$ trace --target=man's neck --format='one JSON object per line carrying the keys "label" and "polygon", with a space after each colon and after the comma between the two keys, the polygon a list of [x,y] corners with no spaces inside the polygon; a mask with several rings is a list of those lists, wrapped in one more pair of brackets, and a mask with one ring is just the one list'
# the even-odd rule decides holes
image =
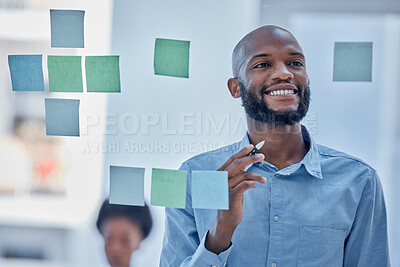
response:
{"label": "man's neck", "polygon": [[308,150],[308,143],[303,139],[301,125],[297,123],[291,126],[287,125],[277,126],[269,124],[257,122],[248,118],[247,120],[250,143],[255,145],[265,139],[265,143],[258,153],[264,154],[265,158],[264,160],[276,166],[279,170],[299,162],[304,158]]}

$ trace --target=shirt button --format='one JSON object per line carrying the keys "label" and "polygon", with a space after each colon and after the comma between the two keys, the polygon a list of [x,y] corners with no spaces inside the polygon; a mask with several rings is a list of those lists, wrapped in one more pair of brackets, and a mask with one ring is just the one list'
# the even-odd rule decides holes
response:
{"label": "shirt button", "polygon": [[281,175],[278,173],[277,173],[273,176],[278,177]]}
{"label": "shirt button", "polygon": [[259,167],[263,167],[264,164],[261,162],[259,163]]}
{"label": "shirt button", "polygon": [[271,265],[271,267],[276,267],[277,265],[274,261]]}
{"label": "shirt button", "polygon": [[212,265],[211,267],[218,267],[216,265]]}
{"label": "shirt button", "polygon": [[276,216],[276,214],[273,218],[275,222],[279,221],[279,216]]}

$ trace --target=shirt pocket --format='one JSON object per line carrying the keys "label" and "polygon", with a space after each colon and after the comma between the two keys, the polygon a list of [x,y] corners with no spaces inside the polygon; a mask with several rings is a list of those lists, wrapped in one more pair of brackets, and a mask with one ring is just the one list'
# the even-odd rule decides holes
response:
{"label": "shirt pocket", "polygon": [[298,256],[298,267],[313,267],[328,266],[330,267],[343,266],[343,259],[345,236],[345,231],[341,229],[336,229],[324,227],[308,226],[303,226],[300,230],[300,234]]}

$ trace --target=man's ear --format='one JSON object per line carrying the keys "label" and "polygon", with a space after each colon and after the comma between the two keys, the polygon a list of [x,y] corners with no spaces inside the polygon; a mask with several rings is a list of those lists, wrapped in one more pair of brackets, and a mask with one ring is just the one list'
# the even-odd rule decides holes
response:
{"label": "man's ear", "polygon": [[232,96],[232,97],[236,98],[240,98],[241,94],[240,93],[240,88],[239,83],[237,78],[230,78],[227,83],[228,88]]}

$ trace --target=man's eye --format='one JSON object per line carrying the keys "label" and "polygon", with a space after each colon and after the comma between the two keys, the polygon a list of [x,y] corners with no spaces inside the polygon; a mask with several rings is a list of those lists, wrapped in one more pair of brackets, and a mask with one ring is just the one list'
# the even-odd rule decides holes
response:
{"label": "man's eye", "polygon": [[290,63],[289,64],[289,65],[294,66],[303,66],[303,63],[299,61],[294,61]]}
{"label": "man's eye", "polygon": [[260,63],[256,65],[255,64],[254,68],[263,68],[269,66],[268,63]]}

